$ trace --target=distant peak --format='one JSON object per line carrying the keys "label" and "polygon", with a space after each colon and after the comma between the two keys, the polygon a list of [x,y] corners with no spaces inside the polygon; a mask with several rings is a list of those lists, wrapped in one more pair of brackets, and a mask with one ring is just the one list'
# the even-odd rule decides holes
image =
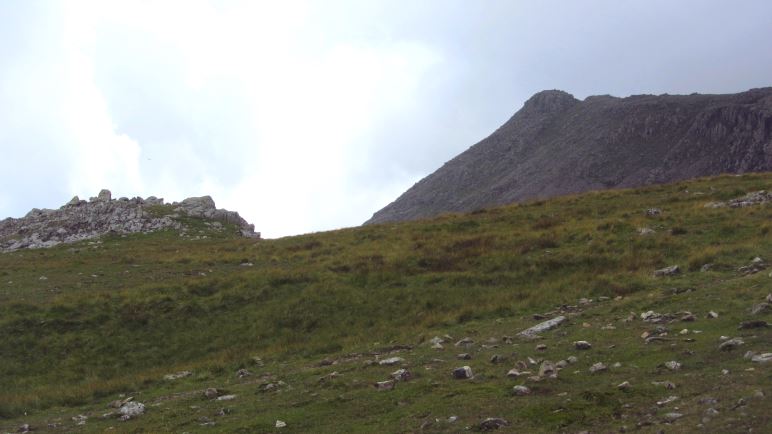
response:
{"label": "distant peak", "polygon": [[573,97],[573,95],[561,90],[544,90],[535,94],[525,102],[523,109],[530,111],[534,111],[544,113],[552,113],[561,111],[571,107],[580,101]]}

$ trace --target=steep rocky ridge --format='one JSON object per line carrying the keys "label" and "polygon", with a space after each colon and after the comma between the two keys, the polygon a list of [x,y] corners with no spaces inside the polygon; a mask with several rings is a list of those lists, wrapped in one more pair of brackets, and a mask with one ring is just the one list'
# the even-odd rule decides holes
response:
{"label": "steep rocky ridge", "polygon": [[508,121],[492,134],[417,183],[392,203],[376,213],[366,224],[426,218],[447,212],[462,212],[526,200],[600,189],[634,187],[726,173],[764,172],[772,170],[772,88],[761,88],[731,95],[638,95],[622,98],[607,96],[591,96],[582,101],[563,91],[551,90],[537,93]]}
{"label": "steep rocky ridge", "polygon": [[20,219],[10,218],[0,221],[0,251],[12,251],[24,248],[40,248],[95,238],[109,233],[120,234],[143,233],[166,229],[173,229],[185,232],[187,225],[179,218],[183,216],[205,219],[210,227],[219,230],[225,230],[223,224],[234,225],[241,236],[259,238],[261,234],[254,232],[254,225],[248,223],[236,212],[216,208],[215,203],[210,196],[188,198],[179,203],[165,204],[164,200],[152,196],[146,199],[140,197],[112,199],[110,190],[102,190],[97,197],[92,197],[89,201],[81,200],[76,196],[66,204],[57,210],[45,209],[34,209]]}

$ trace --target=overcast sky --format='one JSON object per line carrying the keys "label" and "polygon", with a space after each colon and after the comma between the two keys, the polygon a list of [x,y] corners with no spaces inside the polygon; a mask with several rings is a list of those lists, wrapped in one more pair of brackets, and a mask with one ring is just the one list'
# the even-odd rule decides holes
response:
{"label": "overcast sky", "polygon": [[115,196],[160,196],[169,201],[209,194],[220,207],[238,211],[268,238],[358,225],[423,177],[492,132],[518,110],[530,95],[544,89],[563,89],[579,98],[595,94],[727,93],[772,85],[772,1],[619,1],[366,0],[270,1],[64,1],[4,0],[0,8],[0,217],[21,217],[31,208],[58,208],[76,194],[85,199],[108,187]]}

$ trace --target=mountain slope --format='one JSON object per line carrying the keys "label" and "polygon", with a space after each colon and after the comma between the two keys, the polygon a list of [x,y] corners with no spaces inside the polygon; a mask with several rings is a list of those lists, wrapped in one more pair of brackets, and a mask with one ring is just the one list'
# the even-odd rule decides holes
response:
{"label": "mountain slope", "polygon": [[[240,237],[191,219],[193,237],[182,237],[173,229],[0,254],[0,432],[75,432],[304,432],[323,433],[462,432],[487,429],[500,417],[508,422],[499,432],[660,432],[763,432],[772,422],[769,410],[772,358],[772,303],[769,262],[772,257],[772,196],[759,190],[772,190],[772,173],[693,180],[636,190],[605,191],[393,225],[378,225],[271,240]],[[565,316],[562,325],[530,339],[517,333],[540,322]],[[473,371],[472,379],[454,379],[452,371],[467,364]],[[411,377],[375,388],[402,367]],[[656,277],[655,270],[679,264],[679,273]],[[145,413],[121,420],[142,403]],[[517,395],[513,386],[526,386],[531,394]],[[591,349],[578,349],[574,341],[589,341]],[[589,372],[599,362],[608,369]]]}
{"label": "mountain slope", "polygon": [[461,212],[533,199],[607,188],[632,187],[728,173],[772,171],[772,88],[763,88],[732,95],[642,95],[619,98],[608,96],[591,96],[581,102],[566,92],[554,90],[537,93],[507,122],[491,135],[448,162],[435,172],[421,180],[392,203],[376,213],[366,224],[417,219],[449,212]]}

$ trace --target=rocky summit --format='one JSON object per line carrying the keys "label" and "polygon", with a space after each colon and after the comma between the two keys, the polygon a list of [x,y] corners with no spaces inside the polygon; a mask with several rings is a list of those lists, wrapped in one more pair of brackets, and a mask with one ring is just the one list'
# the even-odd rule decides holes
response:
{"label": "rocky summit", "polygon": [[764,172],[772,170],[772,86],[729,95],[636,95],[624,98],[608,96],[592,96],[580,101],[564,91],[550,90],[537,93],[500,128],[420,181],[392,203],[376,213],[367,223],[413,220],[450,212],[466,212],[499,205],[595,190],[636,187],[728,173]]}
{"label": "rocky summit", "polygon": [[123,234],[146,233],[167,229],[179,230],[183,235],[188,229],[183,217],[189,217],[207,220],[206,224],[216,230],[226,230],[227,225],[234,226],[240,236],[260,238],[259,232],[254,232],[254,225],[250,224],[236,212],[216,208],[214,200],[209,196],[187,198],[181,202],[165,204],[163,199],[151,196],[145,199],[138,197],[113,199],[110,191],[105,189],[88,201],[80,200],[76,195],[68,203],[56,210],[35,208],[22,218],[10,218],[0,221],[0,251],[6,252],[27,248],[42,248],[94,238],[107,234]]}

